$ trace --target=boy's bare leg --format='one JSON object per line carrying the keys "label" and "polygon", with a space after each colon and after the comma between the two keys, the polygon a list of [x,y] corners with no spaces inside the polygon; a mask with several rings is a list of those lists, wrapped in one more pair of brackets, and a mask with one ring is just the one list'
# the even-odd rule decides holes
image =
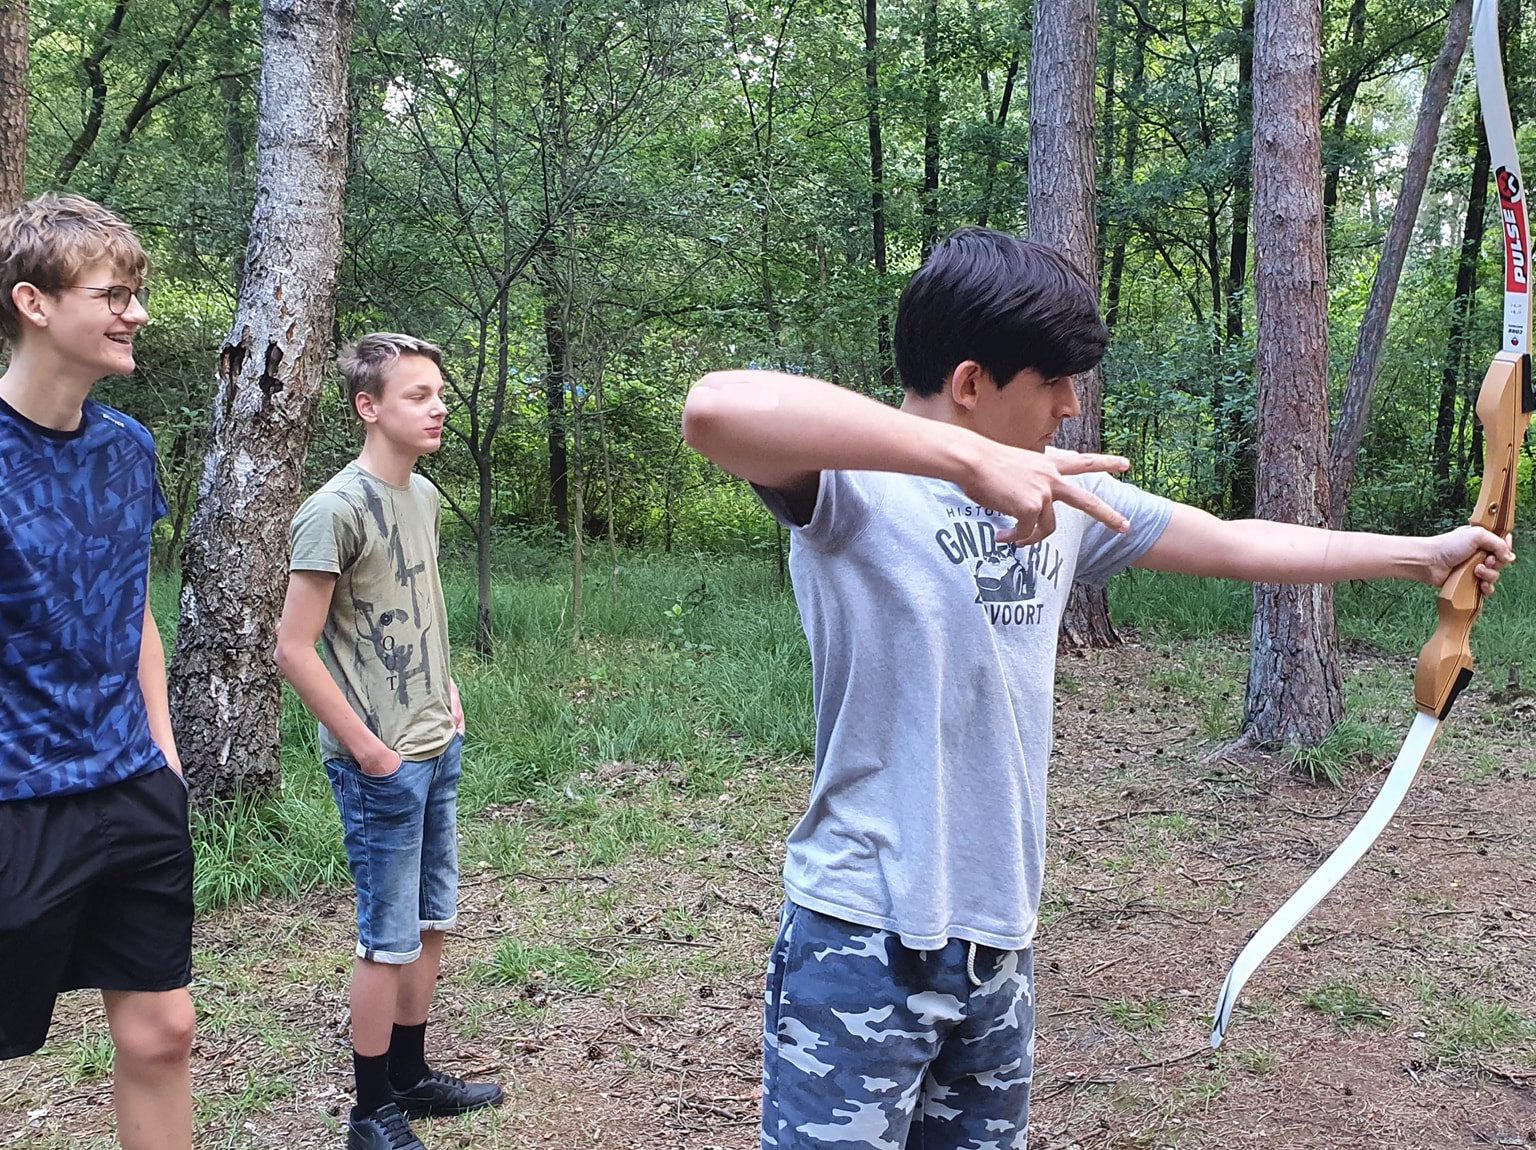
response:
{"label": "boy's bare leg", "polygon": [[125,1150],[190,1150],[192,1143],[192,1111],[190,1054],[196,1016],[189,992],[184,988],[161,992],[103,991],[109,1027],[115,1048],[114,1099],[120,1145]]}
{"label": "boy's bare leg", "polygon": [[359,957],[355,960],[350,992],[352,1043],[358,1054],[368,1057],[387,1054],[396,1017],[404,968],[397,964],[381,963]]}
{"label": "boy's bare leg", "polygon": [[393,1021],[406,1026],[418,1025],[426,1021],[435,989],[445,938],[445,931],[428,931],[421,934],[421,953],[415,961],[402,969]]}

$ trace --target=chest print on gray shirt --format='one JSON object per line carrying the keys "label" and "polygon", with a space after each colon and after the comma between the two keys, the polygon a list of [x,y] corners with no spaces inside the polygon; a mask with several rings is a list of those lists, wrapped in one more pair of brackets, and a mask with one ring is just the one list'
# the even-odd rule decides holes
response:
{"label": "chest print on gray shirt", "polygon": [[998,543],[996,523],[975,516],[990,514],[983,509],[971,506],[946,509],[949,523],[935,531],[934,540],[947,561],[956,566],[967,565],[976,591],[974,603],[984,604],[992,626],[1037,625],[1044,620],[1044,604],[1036,602],[1041,580],[1058,589],[1064,560],[1047,540],[1021,550],[1012,543]]}

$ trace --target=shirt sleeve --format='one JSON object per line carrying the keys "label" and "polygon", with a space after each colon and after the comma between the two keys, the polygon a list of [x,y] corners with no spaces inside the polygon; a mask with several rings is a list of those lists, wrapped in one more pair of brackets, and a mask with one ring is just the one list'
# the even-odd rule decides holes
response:
{"label": "shirt sleeve", "polygon": [[830,552],[840,550],[858,539],[871,522],[883,501],[884,490],[879,473],[851,471],[822,471],[820,475],[816,500],[810,519],[804,524],[796,523],[781,492],[753,485],[754,490],[768,510],[780,524],[790,529],[796,539],[819,550]]}
{"label": "shirt sleeve", "polygon": [[1167,525],[1172,513],[1173,501],[1103,474],[1091,473],[1076,478],[1077,483],[1113,507],[1129,520],[1131,529],[1123,536],[1090,516],[1083,534],[1075,580],[1090,587],[1102,587],[1115,574],[1131,566],[1157,542]]}
{"label": "shirt sleeve", "polygon": [[323,491],[311,496],[301,507],[292,524],[290,570],[326,572],[339,575],[355,561],[361,549],[361,537],[353,509],[337,493]]}

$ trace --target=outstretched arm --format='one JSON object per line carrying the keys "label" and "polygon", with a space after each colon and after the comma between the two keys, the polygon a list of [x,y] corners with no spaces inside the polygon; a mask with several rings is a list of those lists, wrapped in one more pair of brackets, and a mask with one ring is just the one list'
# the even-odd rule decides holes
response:
{"label": "outstretched arm", "polygon": [[1455,568],[1477,553],[1486,556],[1475,572],[1484,594],[1491,594],[1501,567],[1515,559],[1510,543],[1482,528],[1467,526],[1433,537],[1409,537],[1331,530],[1255,519],[1224,521],[1191,506],[1178,504],[1160,539],[1136,562],[1137,567],[1199,575],[1281,584],[1327,583],[1388,578],[1411,579],[1438,587]]}
{"label": "outstretched arm", "polygon": [[998,538],[1003,542],[1033,543],[1051,533],[1055,526],[1053,504],[1058,501],[1074,506],[1118,531],[1127,529],[1123,515],[1064,477],[1075,474],[1124,471],[1129,465],[1123,457],[1056,451],[1046,454],[1010,447],[949,423],[904,412],[824,381],[769,371],[739,370],[706,374],[690,390],[683,417],[683,436],[691,446],[726,470],[750,482],[783,494],[798,521],[807,522],[814,506],[822,470],[877,470],[928,476],[954,482],[981,505],[1017,519],[1016,528]]}

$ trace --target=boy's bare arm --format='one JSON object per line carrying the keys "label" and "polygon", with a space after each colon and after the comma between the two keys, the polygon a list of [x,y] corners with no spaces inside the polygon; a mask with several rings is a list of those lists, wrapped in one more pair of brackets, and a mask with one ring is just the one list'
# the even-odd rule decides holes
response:
{"label": "boy's bare arm", "polygon": [[1438,587],[1452,572],[1474,554],[1487,556],[1475,570],[1484,594],[1491,594],[1501,567],[1515,558],[1510,543],[1482,528],[1467,526],[1433,537],[1409,537],[1339,531],[1255,519],[1226,521],[1179,503],[1160,539],[1136,563],[1137,567],[1279,584],[1333,583],[1386,578],[1410,579]]}
{"label": "boy's bare arm", "polygon": [[769,371],[737,370],[707,374],[692,387],[683,413],[683,435],[690,445],[730,473],[786,496],[798,520],[808,521],[823,470],[877,470],[928,476],[954,482],[979,504],[1017,519],[1017,528],[999,537],[1002,542],[1033,543],[1055,530],[1053,503],[1060,501],[1076,507],[1116,530],[1126,530],[1125,519],[1107,504],[1064,478],[1072,474],[1125,471],[1129,463],[1121,457],[1056,451],[1049,455],[1007,446],[955,425],[904,412],[824,381]]}
{"label": "boy's bare arm", "polygon": [[401,757],[373,733],[349,705],[316,651],[328,613],[338,577],[331,573],[311,571],[293,571],[290,579],[278,629],[275,657],[279,669],[314,716],[345,747],[366,774],[390,775],[400,768]]}
{"label": "boy's bare arm", "polygon": [[175,742],[168,704],[167,670],[163,644],[148,602],[146,602],[143,623],[139,661],[138,680],[145,703],[151,736],[171,767],[180,774],[182,768]]}

